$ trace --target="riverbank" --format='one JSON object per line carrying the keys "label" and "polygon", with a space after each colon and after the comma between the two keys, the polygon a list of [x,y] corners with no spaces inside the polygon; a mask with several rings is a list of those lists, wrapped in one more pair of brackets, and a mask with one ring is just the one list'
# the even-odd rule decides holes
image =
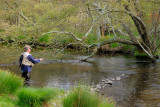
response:
{"label": "riverbank", "polygon": [[[31,80],[30,85],[36,88],[45,87],[47,86],[57,88],[65,90],[64,91],[72,89],[72,87],[76,86],[80,84],[88,86],[94,86],[101,83],[105,79],[109,79],[118,77],[123,74],[125,75],[120,81],[114,82],[112,86],[108,86],[101,88],[100,93],[106,98],[110,97],[114,99],[118,106],[126,107],[135,106],[157,106],[159,103],[158,97],[157,95],[160,85],[158,81],[160,81],[160,75],[159,71],[160,69],[159,65],[160,63],[158,60],[153,63],[146,59],[136,58],[129,55],[121,55],[117,54],[111,55],[99,55],[94,57],[89,60],[91,62],[83,62],[78,60],[82,58],[87,56],[85,55],[87,54],[71,53],[62,57],[63,60],[55,61],[54,57],[50,51],[45,51],[44,55],[48,55],[51,59],[49,59],[41,63],[34,66],[31,75]],[[0,66],[0,69],[8,69],[13,72],[17,75],[22,76],[17,64],[13,64],[11,65],[4,65]],[[9,54],[5,57],[9,59],[13,56],[12,51],[9,51],[10,54],[6,53]],[[19,56],[20,51],[14,54]],[[33,56],[36,58],[37,53]],[[8,59],[3,59],[6,60]]]}
{"label": "riverbank", "polygon": [[86,86],[78,86],[72,89],[67,91],[63,91],[63,90],[46,87],[40,88],[27,87],[23,87],[23,79],[20,77],[8,71],[4,70],[0,70],[0,87],[1,85],[0,94],[0,106],[5,107],[9,107],[7,106],[13,107],[17,106],[18,107],[22,107],[20,106],[27,107],[33,106],[36,107],[81,107],[115,107],[115,102],[112,101],[114,100],[105,99],[100,96],[88,87]]}
{"label": "riverbank", "polygon": [[[94,48],[89,49],[80,45],[81,46],[77,45],[64,46],[57,48],[56,48],[52,45],[47,46],[47,44],[45,45],[39,45],[31,44],[32,50],[32,54],[38,57],[42,57],[46,59],[63,59],[65,55],[70,54],[78,53],[84,55],[88,55],[88,56],[92,54],[92,53],[96,51],[96,54],[99,55],[115,55],[113,54],[128,55],[133,56],[139,58],[146,58],[150,59],[147,54],[141,51],[139,51],[134,47],[133,46],[116,43],[112,43],[110,44],[101,46],[98,50],[94,50],[96,49]],[[3,60],[3,62],[1,63],[5,64],[4,60],[7,63],[15,63],[15,62],[19,57],[18,55],[23,52],[23,50],[24,44],[15,44],[4,42],[6,43],[0,43],[1,48],[0,51],[2,55],[3,56],[4,56],[1,60]],[[7,56],[10,54],[14,57],[10,57],[8,60]],[[157,60],[158,58],[158,53],[156,56]],[[13,51],[10,51],[11,50]]]}

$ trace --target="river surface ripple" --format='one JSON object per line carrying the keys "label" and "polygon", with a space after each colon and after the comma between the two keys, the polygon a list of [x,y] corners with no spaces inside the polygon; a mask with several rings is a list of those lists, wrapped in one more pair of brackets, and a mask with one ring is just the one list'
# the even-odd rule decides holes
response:
{"label": "river surface ripple", "polygon": [[[68,59],[56,61],[52,60],[45,61],[41,63],[34,66],[31,75],[31,80],[30,85],[36,87],[47,86],[63,88],[65,90],[67,90],[74,86],[78,84],[83,84],[93,86],[100,83],[104,78],[115,78],[123,74],[126,76],[122,77],[121,81],[114,82],[112,86],[108,86],[103,88],[100,93],[102,93],[107,97],[111,97],[116,101],[118,106],[123,107],[159,107],[160,105],[160,62],[158,61],[154,63],[152,63],[146,60],[138,59],[131,57],[123,56],[119,55],[111,56],[98,56],[95,58],[91,59],[90,63],[86,62],[82,62],[78,60],[83,57],[85,56],[75,55],[67,55]],[[21,75],[18,65],[14,64],[1,64],[0,62],[0,68],[3,69],[8,69],[14,72],[19,75]]]}

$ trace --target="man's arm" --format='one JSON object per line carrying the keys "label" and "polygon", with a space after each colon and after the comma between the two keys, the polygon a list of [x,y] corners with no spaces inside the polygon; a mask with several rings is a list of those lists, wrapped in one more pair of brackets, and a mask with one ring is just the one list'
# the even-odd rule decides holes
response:
{"label": "man's arm", "polygon": [[41,62],[40,61],[40,59],[37,59],[37,60],[32,57],[32,55],[28,55],[27,59],[33,63],[34,64]]}

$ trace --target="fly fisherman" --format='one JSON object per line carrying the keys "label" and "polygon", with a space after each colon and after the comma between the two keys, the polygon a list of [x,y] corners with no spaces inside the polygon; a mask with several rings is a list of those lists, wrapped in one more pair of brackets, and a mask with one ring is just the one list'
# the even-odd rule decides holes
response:
{"label": "fly fisherman", "polygon": [[24,47],[24,54],[23,52],[19,59],[20,69],[21,67],[22,76],[25,80],[25,84],[23,85],[28,86],[29,86],[30,73],[32,68],[34,65],[34,64],[38,63],[43,60],[42,58],[38,59],[34,59],[30,53],[31,53],[31,47],[27,45]]}

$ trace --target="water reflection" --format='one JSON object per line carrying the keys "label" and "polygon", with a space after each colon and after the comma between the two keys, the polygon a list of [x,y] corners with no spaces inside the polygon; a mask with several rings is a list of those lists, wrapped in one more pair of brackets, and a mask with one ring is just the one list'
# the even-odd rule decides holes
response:
{"label": "water reflection", "polygon": [[[77,84],[82,83],[80,84],[93,85],[97,84],[104,78],[114,78],[121,75],[121,74],[125,74],[125,77],[124,77],[119,81],[113,83],[112,87],[105,87],[102,91],[103,95],[108,97],[109,96],[114,98],[119,106],[124,107],[148,107],[152,106],[155,107],[159,105],[160,105],[160,80],[160,75],[159,70],[160,72],[160,68],[159,66],[160,62],[152,63],[146,60],[141,60],[130,57],[121,56],[117,55],[119,56],[98,56],[94,58],[92,63],[82,62],[78,61],[77,59],[73,60],[63,60],[60,62],[51,61],[51,59],[48,64],[47,61],[41,64],[36,65],[33,69],[31,73],[31,80],[30,84],[35,87],[48,86],[63,88],[63,89],[67,90]],[[18,65],[10,66],[1,66],[0,68],[7,69],[9,69],[19,75],[21,75],[19,68],[18,70]],[[80,56],[70,56],[73,57],[80,58]]]}

